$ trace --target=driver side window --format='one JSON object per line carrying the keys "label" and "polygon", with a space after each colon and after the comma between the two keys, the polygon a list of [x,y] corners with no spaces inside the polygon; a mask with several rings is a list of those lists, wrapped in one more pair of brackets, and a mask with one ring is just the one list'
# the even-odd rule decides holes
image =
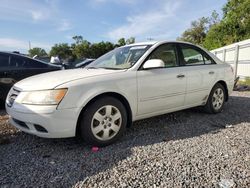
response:
{"label": "driver side window", "polygon": [[164,62],[165,66],[165,68],[174,67],[178,66],[177,65],[177,56],[176,49],[174,44],[163,44],[157,48],[149,55],[148,59],[160,59]]}

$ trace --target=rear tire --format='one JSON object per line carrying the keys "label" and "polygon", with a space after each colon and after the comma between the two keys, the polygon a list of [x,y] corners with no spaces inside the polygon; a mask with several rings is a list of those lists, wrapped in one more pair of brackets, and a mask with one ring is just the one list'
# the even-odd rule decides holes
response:
{"label": "rear tire", "polygon": [[219,83],[217,83],[212,89],[210,93],[209,97],[205,106],[204,107],[205,111],[212,114],[220,113],[222,111],[225,101],[226,94],[224,86]]}
{"label": "rear tire", "polygon": [[126,109],[122,103],[118,99],[111,97],[104,97],[95,101],[88,106],[87,107],[82,116],[80,124],[80,133],[83,140],[87,143],[91,145],[102,147],[113,143],[119,139],[126,130],[127,120],[127,114]]}

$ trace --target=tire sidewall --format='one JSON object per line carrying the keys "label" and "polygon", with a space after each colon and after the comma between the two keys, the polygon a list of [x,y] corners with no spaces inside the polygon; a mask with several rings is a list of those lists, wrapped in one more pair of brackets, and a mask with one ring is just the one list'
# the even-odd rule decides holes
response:
{"label": "tire sidewall", "polygon": [[[95,101],[91,104],[87,106],[85,110],[81,119],[80,128],[81,136],[85,142],[89,144],[102,147],[110,144],[113,143],[119,139],[125,131],[126,130],[127,120],[127,114],[126,110],[124,106],[120,101],[115,98],[111,97],[105,97],[99,99]],[[92,119],[97,110],[106,105],[111,105],[116,107],[120,112],[122,117],[122,121],[120,130],[119,131],[112,139],[105,141],[100,140],[95,137],[91,129],[91,127]]]}

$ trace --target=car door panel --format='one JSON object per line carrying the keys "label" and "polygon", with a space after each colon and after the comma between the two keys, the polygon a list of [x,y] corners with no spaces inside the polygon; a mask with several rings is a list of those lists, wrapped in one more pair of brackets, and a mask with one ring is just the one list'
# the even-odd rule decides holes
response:
{"label": "car door panel", "polygon": [[176,45],[171,43],[167,43],[157,47],[148,57],[147,60],[153,59],[157,59],[161,60],[164,64],[163,68],[144,70],[144,69],[137,71],[138,96],[138,115],[141,115],[166,111],[167,110],[176,108],[180,107],[184,105],[184,101],[186,89],[186,76],[181,67],[179,67],[179,61]]}
{"label": "car door panel", "polygon": [[202,104],[207,98],[210,90],[212,85],[216,79],[216,75],[217,75],[216,71],[214,71],[214,74],[209,74],[209,70],[211,69],[207,69],[206,65],[201,65],[203,66],[193,66],[185,67],[186,69],[185,71],[187,75],[187,87],[185,101],[185,105],[190,105],[199,103]]}
{"label": "car door panel", "polygon": [[218,77],[219,73],[217,67],[216,69],[217,66],[213,60],[202,50],[195,46],[188,44],[179,44],[179,50],[181,54],[181,57],[182,65],[184,68],[187,75],[187,85],[185,101],[185,106],[201,105],[206,103],[208,97],[211,89]]}
{"label": "car door panel", "polygon": [[184,102],[185,93],[186,87],[186,77],[180,78],[176,78],[181,73],[178,67],[174,68],[162,69],[147,70],[143,71],[138,71],[137,75],[138,89],[138,115],[156,112],[178,107],[183,106]]}

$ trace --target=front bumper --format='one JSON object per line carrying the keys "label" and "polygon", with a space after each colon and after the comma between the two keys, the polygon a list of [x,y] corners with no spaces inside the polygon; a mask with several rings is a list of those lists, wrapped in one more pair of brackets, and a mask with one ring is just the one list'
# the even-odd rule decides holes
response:
{"label": "front bumper", "polygon": [[60,138],[73,137],[75,136],[78,116],[79,109],[77,108],[63,109],[59,109],[55,106],[49,106],[27,105],[22,105],[14,103],[12,107],[6,106],[6,111],[10,116],[10,120],[9,120],[12,125],[25,132],[36,135],[40,137],[51,138]]}

